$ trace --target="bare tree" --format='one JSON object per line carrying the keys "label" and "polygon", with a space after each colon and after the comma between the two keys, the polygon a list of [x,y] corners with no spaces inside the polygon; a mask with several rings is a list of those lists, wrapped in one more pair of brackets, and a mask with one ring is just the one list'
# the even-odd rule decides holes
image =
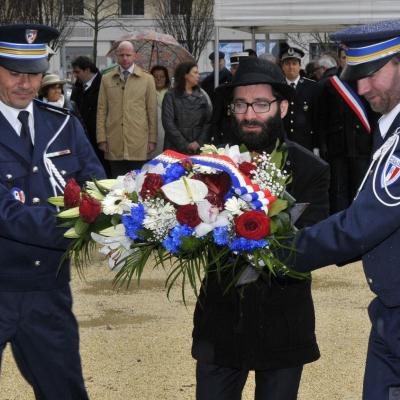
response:
{"label": "bare tree", "polygon": [[171,35],[189,51],[197,61],[201,53],[211,38],[213,31],[213,0],[153,0],[155,11],[155,20],[162,31]]}
{"label": "bare tree", "polygon": [[28,2],[23,0],[0,0],[0,24],[21,23],[34,23],[48,25],[60,31],[60,36],[49,45],[55,51],[58,49],[70,34],[73,28],[73,25],[64,12],[64,2],[60,0],[32,0]]}
{"label": "bare tree", "polygon": [[97,57],[97,45],[99,32],[105,28],[112,27],[119,27],[124,28],[124,24],[119,19],[119,0],[85,0],[83,7],[84,12],[82,16],[74,16],[73,19],[82,23],[92,28],[93,32],[93,49],[92,58],[94,63],[96,63]]}
{"label": "bare tree", "polygon": [[[314,53],[316,54],[311,54],[314,58],[325,53],[329,53],[330,52],[337,47],[329,38],[329,33],[325,32],[320,33],[314,32],[306,35],[298,33],[289,33],[286,35],[288,39],[292,43],[303,50],[307,53]],[[310,50],[310,42],[312,43],[314,48]]]}

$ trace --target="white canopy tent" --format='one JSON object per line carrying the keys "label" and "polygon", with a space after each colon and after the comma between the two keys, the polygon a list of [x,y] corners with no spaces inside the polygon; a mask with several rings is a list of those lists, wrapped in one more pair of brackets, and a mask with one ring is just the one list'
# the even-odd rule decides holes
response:
{"label": "white canopy tent", "polygon": [[[337,30],[349,25],[362,24],[382,20],[400,18],[400,0],[395,0],[214,0],[215,46],[216,53],[219,47],[219,28],[223,27],[247,31],[252,33],[254,39],[256,33],[292,33],[329,32]],[[218,81],[218,72],[216,68],[216,84]]]}

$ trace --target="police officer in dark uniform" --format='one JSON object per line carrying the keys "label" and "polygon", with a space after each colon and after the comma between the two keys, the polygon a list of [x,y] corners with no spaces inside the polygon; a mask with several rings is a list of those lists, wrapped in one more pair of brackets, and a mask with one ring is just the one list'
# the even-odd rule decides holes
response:
{"label": "police officer in dark uniform", "polygon": [[281,66],[286,78],[287,83],[294,88],[296,92],[295,96],[289,104],[289,108],[288,113],[284,119],[285,130],[289,139],[298,143],[312,151],[319,148],[318,104],[319,96],[319,89],[316,82],[305,77],[300,77],[301,60],[304,56],[304,52],[300,49],[293,47],[286,47],[281,55]]}
{"label": "police officer in dark uniform", "polygon": [[81,183],[93,177],[104,178],[104,172],[78,120],[65,110],[33,100],[40,86],[43,74],[48,68],[48,58],[47,43],[59,35],[58,30],[42,25],[2,25],[0,30],[0,249],[0,355],[9,342],[20,371],[33,388],[36,399],[79,400],[88,399],[83,380],[79,352],[79,339],[77,322],[72,312],[72,299],[69,285],[70,273],[68,260],[59,266],[69,242],[63,237],[64,229],[56,226],[55,209],[46,202],[49,197],[61,194],[68,178],[74,178]]}
{"label": "police officer in dark uniform", "polygon": [[[219,50],[218,55],[218,60],[215,60],[215,53],[213,52],[209,54],[209,59],[214,70],[217,68],[219,69],[219,85],[221,85],[232,81],[232,75],[230,71],[226,68],[225,63],[225,53]],[[208,95],[214,104],[215,89],[214,78],[214,71],[213,72],[206,76],[206,78],[201,82],[201,86],[203,90],[205,90]]]}
{"label": "police officer in dark uniform", "polygon": [[374,111],[384,114],[378,122],[379,128],[375,130],[372,162],[359,191],[358,195],[348,208],[315,225],[300,232],[295,240],[296,253],[288,259],[282,255],[289,266],[301,271],[307,271],[335,263],[343,264],[361,257],[368,285],[376,296],[369,306],[369,316],[372,324],[369,341],[364,381],[363,400],[400,400],[400,206],[400,43],[400,20],[392,20],[348,28],[331,35],[334,40],[345,43],[348,62],[341,75],[341,79],[357,81],[358,94],[364,96]]}

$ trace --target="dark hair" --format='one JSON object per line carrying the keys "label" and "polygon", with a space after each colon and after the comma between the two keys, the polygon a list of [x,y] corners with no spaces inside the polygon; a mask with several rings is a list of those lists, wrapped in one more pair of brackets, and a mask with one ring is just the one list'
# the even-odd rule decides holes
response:
{"label": "dark hair", "polygon": [[189,73],[190,72],[192,68],[197,67],[197,63],[190,61],[188,62],[183,62],[179,64],[178,65],[175,70],[174,75],[174,89],[176,93],[181,95],[185,92],[185,88],[186,84],[185,75]]}
{"label": "dark hair", "polygon": [[92,73],[94,73],[98,72],[98,70],[96,66],[89,57],[83,56],[78,56],[77,58],[73,60],[71,64],[73,68],[76,68],[77,67],[83,70],[87,69],[89,68]]}
{"label": "dark hair", "polygon": [[163,71],[166,79],[165,86],[167,89],[170,85],[170,80],[168,70],[165,66],[157,65],[156,65],[152,67],[150,72],[152,76],[153,74],[154,76],[154,72],[157,71]]}
{"label": "dark hair", "polygon": [[48,98],[48,93],[51,87],[58,86],[62,87],[61,88],[61,93],[64,94],[64,92],[63,85],[59,83],[54,83],[56,84],[48,85],[47,85],[42,88],[40,88],[39,93],[39,97],[44,98]]}

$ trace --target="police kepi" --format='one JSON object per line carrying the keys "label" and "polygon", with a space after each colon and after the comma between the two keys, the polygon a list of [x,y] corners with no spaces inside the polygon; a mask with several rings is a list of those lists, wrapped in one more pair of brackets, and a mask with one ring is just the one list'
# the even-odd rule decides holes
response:
{"label": "police kepi", "polygon": [[32,387],[37,399],[78,400],[87,400],[88,396],[84,384],[79,353],[79,339],[77,322],[72,312],[72,299],[69,283],[70,269],[68,261],[60,262],[69,243],[63,236],[64,229],[59,227],[54,215],[56,211],[47,201],[49,197],[62,193],[66,182],[71,178],[82,184],[88,179],[104,177],[104,172],[78,120],[61,109],[34,100],[42,82],[42,75],[48,68],[48,42],[59,36],[56,29],[40,25],[21,24],[0,26],[0,247],[0,356],[9,342],[17,364],[22,374]]}
{"label": "police kepi", "polygon": [[361,258],[367,282],[371,290],[376,296],[369,306],[369,316],[372,324],[370,333],[363,389],[363,400],[400,400],[400,194],[400,145],[399,141],[400,123],[400,20],[391,20],[346,29],[332,35],[333,39],[345,45],[348,63],[343,72],[344,79],[357,80],[358,94],[365,96],[372,109],[383,114],[379,122],[379,128],[374,132],[375,146],[371,164],[357,195],[350,207],[311,227],[299,232],[293,245],[296,249],[295,256],[286,260],[287,264],[300,271],[310,270],[333,264],[344,264]]}

